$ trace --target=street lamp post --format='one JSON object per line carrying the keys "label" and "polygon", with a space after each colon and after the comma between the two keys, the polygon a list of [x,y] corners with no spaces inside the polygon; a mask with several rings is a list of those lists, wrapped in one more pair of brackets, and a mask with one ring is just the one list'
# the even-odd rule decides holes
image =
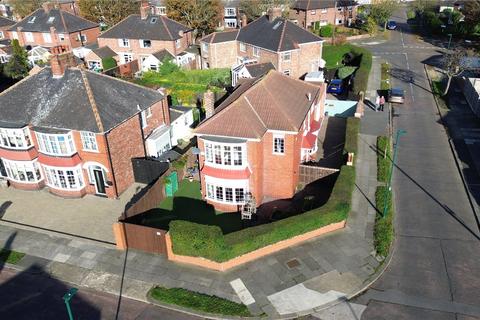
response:
{"label": "street lamp post", "polygon": [[448,34],[449,38],[449,40],[447,48],[449,51],[450,47],[452,38],[452,34],[450,34],[452,33]]}
{"label": "street lamp post", "polygon": [[76,288],[71,288],[63,297],[67,310],[68,316],[69,316],[69,320],[74,320],[72,311],[70,305],[70,301],[73,297],[78,291],[78,289]]}
{"label": "street lamp post", "polygon": [[394,166],[395,166],[398,149],[399,138],[403,135],[407,133],[404,129],[398,129],[396,133],[396,137],[394,147],[394,151],[391,168],[390,169],[389,176],[387,184],[387,187],[385,191],[384,198],[384,202],[383,215],[381,216],[385,217],[387,213],[388,205],[388,194],[391,190],[391,182],[393,174]]}

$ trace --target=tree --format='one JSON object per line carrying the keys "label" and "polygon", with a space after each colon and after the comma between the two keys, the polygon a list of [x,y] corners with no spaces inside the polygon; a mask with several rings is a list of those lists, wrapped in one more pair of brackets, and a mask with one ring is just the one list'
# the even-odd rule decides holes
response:
{"label": "tree", "polygon": [[451,82],[452,78],[458,76],[466,69],[467,65],[466,59],[467,55],[466,51],[462,49],[458,49],[448,52],[444,55],[443,60],[442,67],[448,79],[446,87],[443,95],[447,95]]}
{"label": "tree", "polygon": [[13,8],[14,12],[15,15],[18,16],[23,19],[23,18],[31,13],[37,9],[41,7],[42,3],[46,1],[44,0],[10,0],[9,3]]}
{"label": "tree", "polygon": [[480,23],[480,0],[470,0],[472,1],[467,1],[464,3],[464,7],[462,11],[464,15],[465,26],[467,27],[467,31],[470,33],[474,33],[476,29],[476,28]]}
{"label": "tree", "polygon": [[167,13],[169,18],[180,22],[195,30],[195,36],[198,37],[213,32],[216,28],[221,18],[221,14],[222,6],[220,0],[166,0]]}
{"label": "tree", "polygon": [[4,65],[4,74],[9,77],[16,80],[24,78],[28,75],[29,68],[28,55],[25,49],[21,47],[17,39],[13,39],[12,42],[12,55],[8,62]]}
{"label": "tree", "polygon": [[129,15],[139,13],[140,3],[134,0],[124,0],[120,1],[116,0],[79,0],[78,5],[80,10],[80,14],[86,19],[96,22],[102,22],[111,27],[125,18]]}
{"label": "tree", "polygon": [[371,6],[370,11],[370,16],[379,24],[383,25],[386,31],[386,25],[389,19],[398,6],[398,1],[394,0],[379,0],[374,2]]}
{"label": "tree", "polygon": [[375,34],[377,31],[377,27],[378,25],[376,21],[372,17],[368,17],[368,18],[365,24],[365,31],[366,31],[371,35],[375,35]]}

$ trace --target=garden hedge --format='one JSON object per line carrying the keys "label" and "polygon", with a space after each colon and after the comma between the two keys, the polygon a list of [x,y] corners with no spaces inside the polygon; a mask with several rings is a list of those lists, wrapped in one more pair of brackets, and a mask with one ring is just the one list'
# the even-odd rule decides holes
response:
{"label": "garden hedge", "polygon": [[[378,255],[385,257],[389,254],[390,247],[394,237],[393,216],[392,193],[386,190],[387,186],[378,186],[375,193],[376,205],[378,211],[376,217],[374,231],[374,244]],[[385,218],[382,216],[385,204],[385,199],[387,202],[387,210]]]}
{"label": "garden hedge", "polygon": [[[390,145],[388,137],[384,136],[378,136],[377,139],[377,180],[381,182],[387,182],[388,177],[391,165],[391,160]],[[386,153],[386,158],[385,156]]]}
{"label": "garden hedge", "polygon": [[356,72],[353,82],[353,93],[358,95],[361,91],[366,92],[368,85],[368,79],[372,64],[372,55],[370,51],[366,49],[356,46],[352,46],[352,53],[356,56],[361,56],[361,59],[359,67]]}
{"label": "garden hedge", "polygon": [[358,142],[358,135],[360,128],[360,118],[350,117],[347,120],[346,129],[345,142],[344,149],[344,153],[352,153],[357,154]]}
{"label": "garden hedge", "polygon": [[351,198],[355,181],[355,168],[350,166],[343,166],[341,169],[329,200],[323,206],[292,217],[270,223],[248,228],[235,232],[223,235],[219,227],[202,225],[186,221],[171,221],[169,230],[172,241],[174,254],[202,257],[219,262],[223,262],[274,243],[294,237],[330,224],[340,222],[346,219],[351,207]]}

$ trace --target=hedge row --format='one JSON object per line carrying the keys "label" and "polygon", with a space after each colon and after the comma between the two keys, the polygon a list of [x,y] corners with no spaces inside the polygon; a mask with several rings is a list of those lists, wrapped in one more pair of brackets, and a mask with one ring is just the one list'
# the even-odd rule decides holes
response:
{"label": "hedge row", "polygon": [[391,157],[390,146],[388,137],[384,136],[378,136],[377,139],[377,180],[381,182],[387,182],[391,165]]}
{"label": "hedge row", "polygon": [[169,230],[173,245],[173,250],[176,254],[206,258],[218,262],[223,262],[274,243],[294,237],[330,224],[345,220],[350,210],[352,193],[355,180],[355,167],[343,166],[338,177],[328,202],[323,206],[292,217],[270,223],[248,228],[235,232],[223,235],[219,227],[202,225],[186,221],[171,221]]}
{"label": "hedge row", "polygon": [[[375,194],[376,204],[377,209],[379,212],[376,216],[374,231],[374,244],[378,255],[385,257],[389,254],[390,247],[394,237],[393,216],[392,194],[391,191],[387,191],[386,186],[378,186]],[[387,207],[386,216],[383,218],[383,214],[385,203],[385,199],[387,202]]]}
{"label": "hedge row", "polygon": [[359,67],[356,72],[353,82],[353,93],[358,95],[360,91],[366,92],[368,85],[368,79],[372,64],[372,55],[370,51],[361,47],[353,46],[351,52],[356,56],[361,55],[361,59]]}
{"label": "hedge row", "polygon": [[357,154],[358,144],[358,135],[360,128],[360,118],[350,117],[347,119],[346,130],[345,140],[344,151],[346,153],[352,153]]}

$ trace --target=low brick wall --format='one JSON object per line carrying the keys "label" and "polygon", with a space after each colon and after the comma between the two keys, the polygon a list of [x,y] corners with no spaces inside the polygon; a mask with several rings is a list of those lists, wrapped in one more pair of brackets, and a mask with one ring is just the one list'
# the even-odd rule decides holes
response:
{"label": "low brick wall", "polygon": [[[369,38],[372,37],[370,34],[361,34],[363,35],[359,35],[346,37],[345,38],[346,41],[352,41],[356,40]],[[324,38],[326,43],[327,43],[331,44],[333,39],[331,38]]]}
{"label": "low brick wall", "polygon": [[167,254],[168,259],[175,262],[185,263],[201,267],[218,271],[225,271],[243,264],[265,256],[295,245],[327,233],[344,228],[346,223],[346,219],[340,222],[331,224],[295,237],[275,243],[248,253],[225,262],[217,262],[200,257],[185,256],[174,254],[172,248],[172,242],[169,233],[166,234],[165,239]]}

